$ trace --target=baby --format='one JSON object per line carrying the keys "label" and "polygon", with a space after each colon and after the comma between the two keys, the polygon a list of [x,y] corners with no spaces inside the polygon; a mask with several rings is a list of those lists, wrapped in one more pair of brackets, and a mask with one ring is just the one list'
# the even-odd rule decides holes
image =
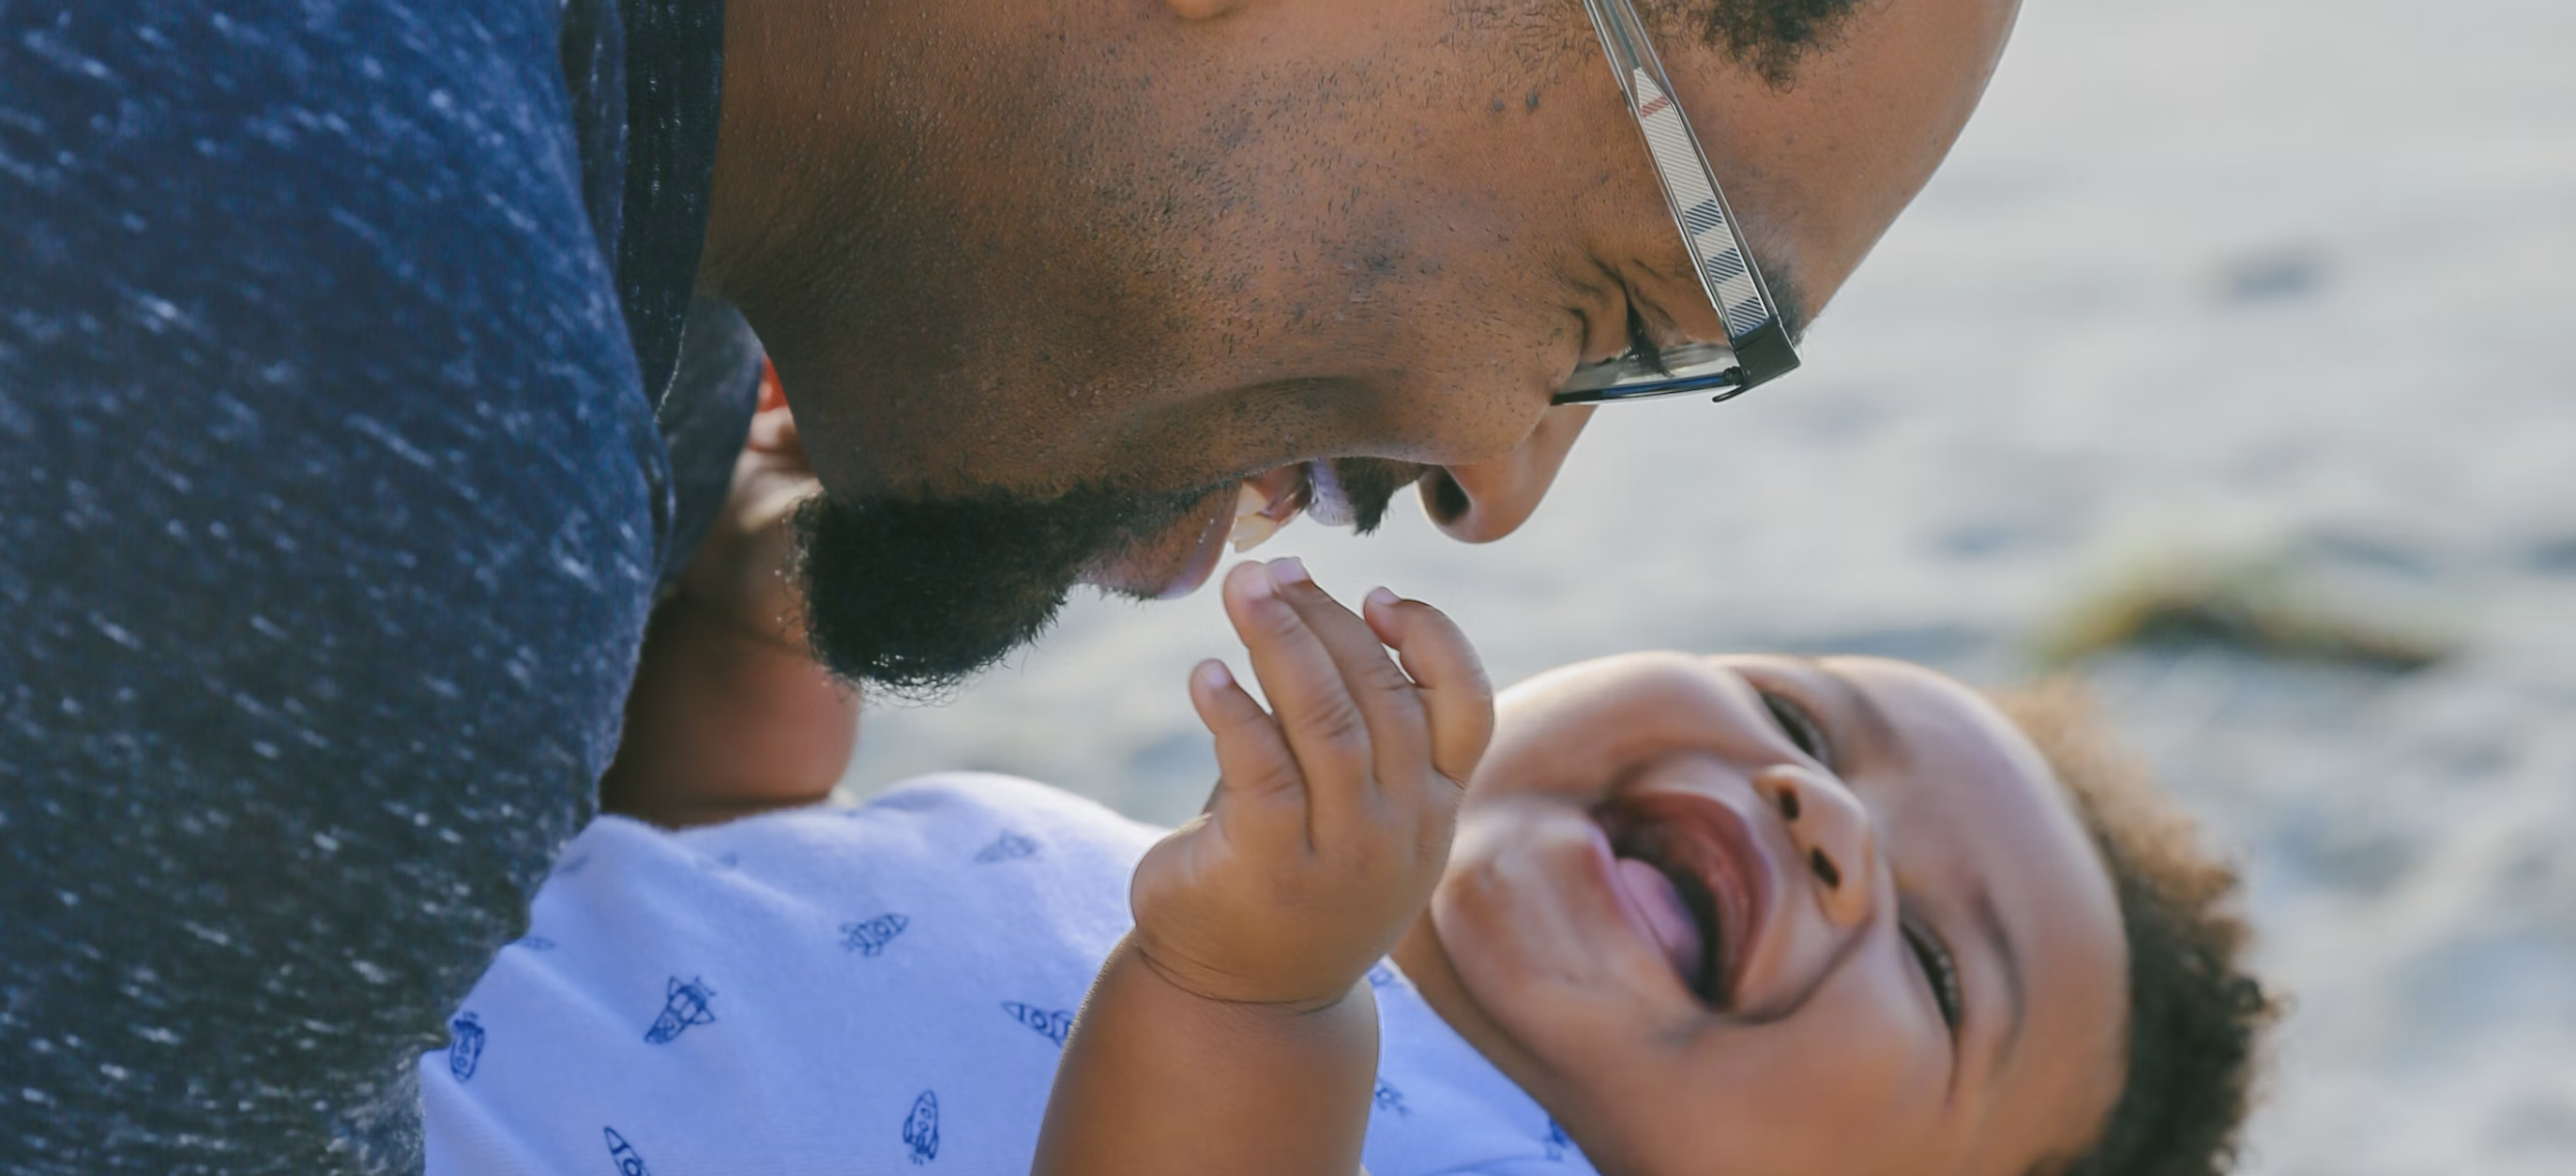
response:
{"label": "baby", "polygon": [[431,1172],[876,1172],[1541,1174],[2210,1173],[2227,1167],[2269,998],[2242,970],[2231,873],[2195,848],[2188,827],[2049,699],[2023,700],[2012,715],[1933,672],[1891,661],[1627,655],[1555,669],[1492,699],[1472,647],[1436,609],[1378,590],[1354,614],[1284,560],[1235,568],[1223,600],[1271,706],[1265,710],[1215,661],[1193,672],[1189,695],[1214,738],[1222,777],[1202,817],[1168,834],[1030,783],[962,774],[912,782],[857,810],[799,809],[679,834],[605,817],[574,841],[537,899],[531,935],[503,952],[454,1019],[452,1047],[421,1065]]}

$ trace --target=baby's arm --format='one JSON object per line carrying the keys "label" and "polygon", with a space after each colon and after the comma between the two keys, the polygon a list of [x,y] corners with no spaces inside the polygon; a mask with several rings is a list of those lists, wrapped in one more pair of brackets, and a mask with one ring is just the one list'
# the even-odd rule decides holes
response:
{"label": "baby's arm", "polygon": [[1274,708],[1274,718],[1213,661],[1192,674],[1191,700],[1214,736],[1222,776],[1206,813],[1156,846],[1139,865],[1130,891],[1137,926],[1107,960],[1079,1014],[1052,1092],[1034,1168],[1039,1175],[1204,1176],[1208,1173],[1349,1176],[1358,1170],[1377,1061],[1376,1009],[1363,978],[1422,911],[1445,863],[1461,789],[1492,733],[1492,693],[1472,646],[1438,610],[1378,591],[1356,616],[1314,586],[1294,560],[1236,567],[1224,586],[1225,605]]}
{"label": "baby's arm", "polygon": [[805,497],[819,491],[775,373],[765,370],[758,407],[723,510],[681,577],[676,594],[655,609],[627,706],[621,744],[600,786],[601,809],[671,828],[715,823],[774,809],[818,803],[827,797],[849,762],[859,722],[858,689],[833,679],[808,652],[798,604],[784,575],[790,561],[790,514]]}

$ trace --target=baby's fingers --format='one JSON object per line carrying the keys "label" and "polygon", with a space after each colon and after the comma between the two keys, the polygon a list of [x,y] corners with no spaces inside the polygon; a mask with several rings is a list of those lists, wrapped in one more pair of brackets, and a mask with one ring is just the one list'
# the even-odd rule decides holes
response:
{"label": "baby's fingers", "polygon": [[1249,695],[1220,661],[1210,660],[1197,667],[1190,677],[1189,692],[1194,709],[1213,737],[1220,773],[1218,792],[1209,805],[1234,840],[1267,845],[1284,837],[1299,841],[1305,837],[1304,800],[1299,770],[1276,720]]}
{"label": "baby's fingers", "polygon": [[[1416,779],[1430,755],[1425,714],[1414,683],[1402,672],[1376,633],[1359,615],[1316,586],[1294,559],[1275,561],[1271,566],[1280,583],[1280,598],[1295,610],[1329,658],[1339,678],[1340,693],[1356,705],[1364,723],[1371,760],[1362,770],[1380,789],[1404,789],[1406,781]],[[1281,710],[1292,747],[1302,751],[1295,714]]]}
{"label": "baby's fingers", "polygon": [[[1278,565],[1244,564],[1229,572],[1224,585],[1225,608],[1245,647],[1306,790],[1311,832],[1320,844],[1334,842],[1365,819],[1374,787],[1377,722],[1367,711],[1379,691],[1358,688],[1315,622],[1345,625],[1358,644],[1366,646],[1383,676],[1401,685],[1403,677],[1361,621],[1293,571],[1280,577]],[[1417,711],[1412,737],[1420,747],[1421,721]],[[1302,608],[1288,597],[1313,597]]]}
{"label": "baby's fingers", "polygon": [[1433,766],[1440,774],[1463,786],[1490,742],[1494,724],[1493,690],[1479,655],[1459,627],[1440,610],[1419,601],[1401,599],[1386,588],[1372,591],[1363,603],[1363,614],[1380,640],[1397,651],[1400,665],[1415,684],[1429,724]]}

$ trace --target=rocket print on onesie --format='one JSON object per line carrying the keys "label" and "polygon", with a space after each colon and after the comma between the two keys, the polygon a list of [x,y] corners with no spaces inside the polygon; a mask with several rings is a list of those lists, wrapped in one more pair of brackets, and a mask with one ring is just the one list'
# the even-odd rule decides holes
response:
{"label": "rocket print on onesie", "polygon": [[644,1039],[649,1044],[666,1044],[674,1040],[690,1027],[711,1023],[716,1019],[709,1005],[710,1000],[715,994],[700,978],[684,983],[676,977],[668,979],[665,1006],[646,1033]]}

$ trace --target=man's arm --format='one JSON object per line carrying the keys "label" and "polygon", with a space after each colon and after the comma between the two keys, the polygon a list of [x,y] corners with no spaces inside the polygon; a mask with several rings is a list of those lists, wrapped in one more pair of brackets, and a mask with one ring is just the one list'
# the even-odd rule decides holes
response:
{"label": "man's arm", "polygon": [[555,851],[590,815],[655,589],[654,420],[580,183],[585,171],[564,113],[563,4],[520,0],[443,5],[436,20],[397,5],[236,6],[226,15],[175,0],[105,4],[0,4],[0,313],[0,993],[0,1168],[12,1172],[400,1173],[420,1167],[417,1059],[446,1045],[457,1002],[525,919]]}
{"label": "man's arm", "polygon": [[1275,1173],[1285,1176],[1347,1176],[1358,1168],[1377,1060],[1376,1010],[1363,976],[1422,911],[1445,863],[1459,795],[1492,730],[1491,693],[1472,648],[1444,615],[1379,590],[1356,616],[1314,586],[1294,560],[1237,567],[1226,579],[1225,604],[1277,715],[1265,710],[1217,663],[1202,664],[1191,678],[1192,702],[1214,736],[1222,776],[1207,812],[1157,845],[1140,864],[1130,893],[1138,925],[1111,955],[1078,1017],[1052,1092],[1034,1170],[1044,1176]]}

